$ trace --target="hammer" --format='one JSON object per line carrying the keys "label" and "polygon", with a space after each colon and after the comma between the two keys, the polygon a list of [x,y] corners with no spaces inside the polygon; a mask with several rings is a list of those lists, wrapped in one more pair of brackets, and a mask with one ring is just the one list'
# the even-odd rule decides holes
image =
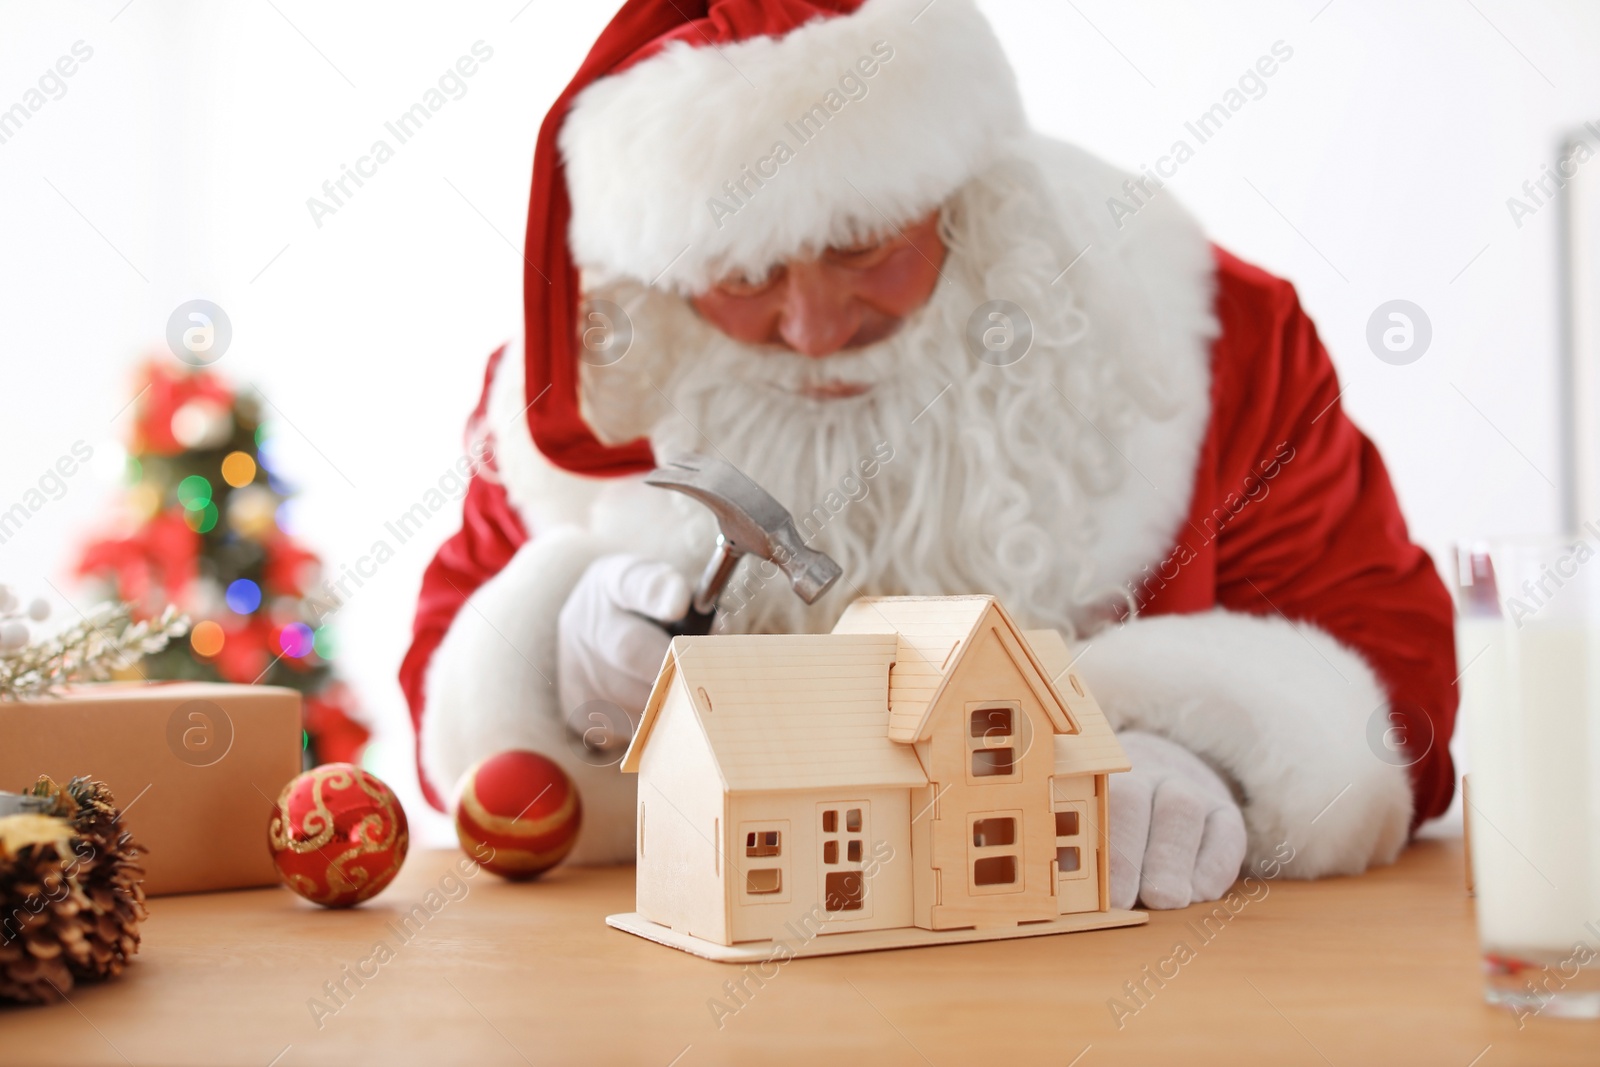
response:
{"label": "hammer", "polygon": [[648,474],[644,480],[647,484],[679,491],[705,504],[716,517],[720,531],[712,554],[697,585],[687,617],[667,628],[674,636],[708,634],[719,598],[743,555],[754,555],[772,562],[790,579],[793,590],[808,604],[815,602],[843,573],[839,565],[830,557],[805,545],[789,512],[764,490],[727,461],[698,454],[687,454]]}

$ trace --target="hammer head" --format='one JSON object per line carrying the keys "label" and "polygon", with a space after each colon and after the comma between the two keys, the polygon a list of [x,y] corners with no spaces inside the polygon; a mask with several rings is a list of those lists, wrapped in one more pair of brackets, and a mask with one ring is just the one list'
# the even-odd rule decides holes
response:
{"label": "hammer head", "polygon": [[734,553],[756,555],[777,565],[790,580],[794,590],[807,604],[816,601],[843,573],[837,563],[828,556],[805,545],[789,512],[764,490],[725,460],[691,453],[670,462],[645,477],[645,483],[682,492],[704,503],[715,515],[724,541]]}

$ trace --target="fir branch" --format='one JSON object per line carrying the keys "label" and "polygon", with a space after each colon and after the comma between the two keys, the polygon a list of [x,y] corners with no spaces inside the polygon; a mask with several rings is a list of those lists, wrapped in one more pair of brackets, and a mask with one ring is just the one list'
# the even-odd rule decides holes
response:
{"label": "fir branch", "polygon": [[0,653],[0,700],[43,696],[71,682],[106,680],[114,671],[131,667],[143,657],[161,651],[173,639],[187,634],[190,620],[170,604],[156,619],[133,622],[129,604],[103,604],[91,610],[85,617],[52,636],[35,641],[14,652]]}

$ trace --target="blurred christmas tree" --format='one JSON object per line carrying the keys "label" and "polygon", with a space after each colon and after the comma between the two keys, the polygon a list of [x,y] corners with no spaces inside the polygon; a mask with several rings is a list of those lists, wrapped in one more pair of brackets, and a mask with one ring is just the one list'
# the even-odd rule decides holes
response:
{"label": "blurred christmas tree", "polygon": [[353,693],[331,671],[333,634],[325,621],[326,604],[311,597],[319,579],[320,561],[285,532],[283,519],[290,492],[274,467],[257,397],[232,390],[214,371],[179,368],[157,358],[142,367],[128,462],[126,511],[121,530],[86,545],[76,566],[76,575],[100,584],[105,597],[133,603],[138,617],[157,614],[171,602],[195,621],[188,639],[142,661],[145,677],[287,686],[303,693],[306,766],[335,761],[357,762],[370,732],[353,717]]}

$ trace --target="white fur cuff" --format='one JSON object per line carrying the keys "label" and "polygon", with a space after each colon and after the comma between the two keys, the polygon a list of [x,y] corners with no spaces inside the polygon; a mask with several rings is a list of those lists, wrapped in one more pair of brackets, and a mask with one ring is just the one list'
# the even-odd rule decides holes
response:
{"label": "white fur cuff", "polygon": [[530,749],[560,764],[577,784],[583,806],[583,830],[567,862],[576,864],[632,861],[635,782],[570,736],[559,706],[556,684],[557,620],[561,608],[586,568],[604,551],[594,538],[574,526],[548,530],[523,546],[508,564],[463,605],[430,662],[426,684],[426,701],[421,730],[421,767],[440,795],[453,801],[461,775],[481,759],[511,749]]}
{"label": "white fur cuff", "polygon": [[1275,856],[1286,841],[1296,857],[1283,868],[1289,876],[1305,878],[1358,873],[1372,865],[1391,863],[1406,840],[1413,801],[1406,770],[1380,758],[1368,745],[1368,722],[1389,707],[1384,691],[1368,663],[1325,632],[1308,624],[1217,610],[1209,613],[1142,618],[1092,639],[1081,668],[1115,729],[1134,728],[1162,734],[1204,757],[1231,776],[1240,788],[1249,839],[1248,865]]}

